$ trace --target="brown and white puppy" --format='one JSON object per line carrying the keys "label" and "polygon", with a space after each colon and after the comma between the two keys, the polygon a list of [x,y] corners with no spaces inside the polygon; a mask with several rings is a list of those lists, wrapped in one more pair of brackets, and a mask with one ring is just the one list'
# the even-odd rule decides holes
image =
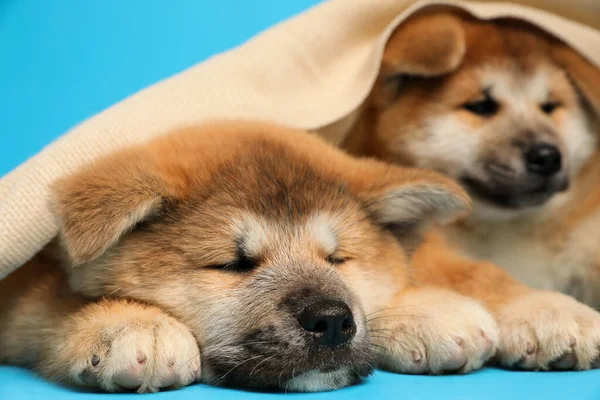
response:
{"label": "brown and white puppy", "polygon": [[[401,168],[368,159],[356,160],[308,134],[276,126],[246,123],[209,125],[173,133],[151,143],[114,153],[54,185],[54,206],[61,228],[61,241],[66,254],[48,249],[0,283],[0,362],[32,367],[51,379],[111,391],[130,389],[142,392],[186,385],[198,380],[212,384],[246,388],[309,391],[329,390],[349,385],[368,375],[375,366],[402,373],[467,372],[479,368],[496,353],[505,365],[531,369],[589,369],[599,358],[600,314],[562,294],[534,291],[512,280],[507,273],[490,265],[473,265],[448,254],[443,264],[420,257],[420,270],[408,267],[406,246],[415,246],[415,236],[425,223],[445,223],[468,211],[469,198],[458,185],[436,173]],[[435,246],[435,237],[429,236],[426,246]],[[431,253],[444,254],[441,246]]]}
{"label": "brown and white puppy", "polygon": [[538,288],[563,291],[595,307],[600,307],[600,164],[598,142],[600,107],[600,71],[564,44],[533,27],[516,21],[500,20],[485,22],[437,8],[413,17],[393,33],[386,48],[379,78],[355,128],[343,146],[354,154],[375,156],[386,161],[436,170],[460,182],[474,199],[474,212],[466,219],[445,229],[451,247],[473,259],[491,261],[502,266],[523,282]]}

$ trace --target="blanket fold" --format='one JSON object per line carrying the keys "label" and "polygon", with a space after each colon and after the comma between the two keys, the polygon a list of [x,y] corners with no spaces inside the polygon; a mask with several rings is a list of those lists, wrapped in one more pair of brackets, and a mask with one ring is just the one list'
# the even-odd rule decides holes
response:
{"label": "blanket fold", "polygon": [[368,94],[375,80],[385,42],[396,26],[414,12],[425,7],[458,7],[481,19],[512,17],[530,22],[563,40],[595,64],[600,66],[600,0],[525,0],[498,2],[483,1],[381,0],[329,0],[260,34],[237,48],[215,56],[185,71],[137,93],[77,126],[0,180],[0,280],[28,260],[57,234],[57,225],[48,205],[48,186],[54,180],[107,153],[128,145],[146,141],[180,126],[194,124],[211,119],[238,118],[269,120],[299,128],[319,130],[334,144],[339,144],[351,126],[356,111]]}

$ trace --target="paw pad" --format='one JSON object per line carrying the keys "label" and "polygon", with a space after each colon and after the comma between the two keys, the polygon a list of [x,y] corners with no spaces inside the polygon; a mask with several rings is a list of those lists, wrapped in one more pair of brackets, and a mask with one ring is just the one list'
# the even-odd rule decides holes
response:
{"label": "paw pad", "polygon": [[573,351],[569,351],[556,359],[550,365],[551,369],[564,370],[573,369],[577,362],[577,357]]}

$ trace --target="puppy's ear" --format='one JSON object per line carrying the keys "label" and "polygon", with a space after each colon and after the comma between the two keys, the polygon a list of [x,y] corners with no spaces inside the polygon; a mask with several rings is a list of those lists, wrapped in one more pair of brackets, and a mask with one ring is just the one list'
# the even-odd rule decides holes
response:
{"label": "puppy's ear", "polygon": [[415,245],[424,231],[432,225],[443,225],[448,224],[467,214],[471,208],[471,200],[467,193],[454,181],[435,172],[384,165],[377,165],[373,164],[367,169],[368,173],[362,176],[362,186],[359,182],[356,187],[360,192],[359,197],[374,220],[383,227],[392,231],[404,244]]}
{"label": "puppy's ear", "polygon": [[560,43],[553,46],[553,57],[556,63],[565,70],[581,94],[589,104],[596,117],[600,118],[600,69],[587,60],[577,52],[565,44]]}
{"label": "puppy's ear", "polygon": [[455,71],[461,63],[466,51],[465,33],[459,17],[450,13],[427,13],[412,17],[401,24],[391,36],[388,41],[384,51],[380,72],[376,86],[376,102],[384,104],[394,99],[404,80],[411,77],[432,77],[441,76]]}
{"label": "puppy's ear", "polygon": [[186,186],[184,177],[175,170],[163,168],[156,159],[143,151],[127,150],[97,161],[73,175],[58,181],[52,186],[52,208],[58,219],[62,240],[74,265],[80,264],[94,260],[117,243],[120,238],[137,224],[160,212],[166,202],[182,197]]}

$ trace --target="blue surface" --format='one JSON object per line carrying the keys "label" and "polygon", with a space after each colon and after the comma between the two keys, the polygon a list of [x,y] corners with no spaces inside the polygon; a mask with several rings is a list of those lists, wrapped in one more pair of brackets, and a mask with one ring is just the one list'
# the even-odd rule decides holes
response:
{"label": "blue surface", "polygon": [[[0,0],[0,176],[8,172],[75,124],[142,88],[188,67],[215,53],[235,46],[261,30],[318,2],[317,0]],[[324,394],[294,395],[309,399],[349,400],[354,398],[435,399],[561,399],[600,400],[600,371],[580,373],[517,373],[489,369],[466,376],[425,377],[395,375],[379,372],[362,385]],[[82,399],[106,396],[73,392],[44,381],[21,369],[0,367],[0,400],[37,399]],[[149,396],[158,399],[258,399],[283,396],[246,393],[197,385],[183,390]]]}
{"label": "blue surface", "polygon": [[[507,372],[488,369],[465,376],[443,376],[439,377],[398,375],[382,372],[378,372],[363,384],[331,392],[312,394],[269,394],[244,392],[201,385],[196,385],[175,391],[146,395],[142,397],[158,400],[213,400],[252,400],[292,398],[306,400],[349,400],[356,399],[381,400],[385,399],[410,400],[504,400],[508,399],[547,400],[600,400],[600,375],[594,371],[558,373]],[[140,399],[139,395],[73,393],[68,396],[65,389],[37,378],[27,371],[21,369],[0,367],[0,399],[5,400],[40,399],[90,400],[109,399]]]}

